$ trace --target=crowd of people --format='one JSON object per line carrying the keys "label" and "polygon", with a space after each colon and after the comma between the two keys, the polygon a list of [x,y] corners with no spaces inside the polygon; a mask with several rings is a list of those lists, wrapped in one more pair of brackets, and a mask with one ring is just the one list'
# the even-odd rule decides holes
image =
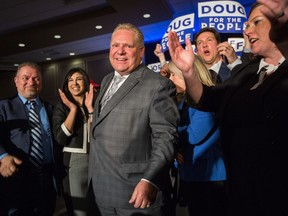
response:
{"label": "crowd of people", "polygon": [[[284,203],[287,198],[287,178],[283,171],[286,165],[287,161],[284,155],[287,150],[285,131],[285,125],[288,119],[286,113],[287,105],[284,101],[287,96],[287,76],[288,64],[285,58],[286,53],[279,50],[284,40],[272,42],[278,38],[271,32],[287,28],[281,20],[287,19],[285,13],[281,11],[280,2],[261,1],[252,6],[244,32],[248,37],[251,44],[251,51],[257,58],[245,64],[237,65],[233,71],[233,75],[222,84],[211,87],[202,84],[199,80],[194,66],[195,56],[191,47],[191,42],[186,40],[186,50],[181,46],[175,32],[169,32],[168,38],[169,50],[172,59],[183,74],[186,84],[186,90],[195,106],[200,110],[218,113],[223,151],[227,173],[228,215],[288,215],[288,209]],[[259,79],[259,74],[263,67],[267,68],[266,75],[263,82],[255,87]],[[265,3],[271,5],[273,12],[266,8]]]}
{"label": "crowd of people", "polygon": [[[203,28],[195,35],[196,55],[188,38],[184,47],[180,43],[175,32],[169,31],[168,42],[171,60],[167,62],[160,46],[156,46],[155,53],[162,65],[160,75],[145,67],[142,61],[145,50],[143,33],[131,23],[122,23],[116,26],[111,36],[109,58],[114,71],[103,78],[99,92],[95,89],[86,72],[81,68],[71,68],[67,73],[59,90],[59,103],[55,107],[39,97],[42,87],[41,67],[32,62],[25,62],[19,65],[14,80],[18,95],[0,101],[0,216],[53,216],[57,195],[64,198],[68,216],[145,216],[176,216],[175,205],[186,205],[190,216],[208,216],[212,215],[243,216],[258,215],[269,216],[288,215],[287,177],[285,170],[288,160],[286,156],[287,146],[285,125],[288,120],[286,99],[288,95],[288,41],[284,34],[288,32],[288,0],[258,0],[251,8],[244,32],[248,52],[239,60],[231,44],[221,41],[219,33],[212,28]],[[173,185],[171,179],[172,167],[176,173],[177,184]],[[178,193],[174,193],[175,186]]]}

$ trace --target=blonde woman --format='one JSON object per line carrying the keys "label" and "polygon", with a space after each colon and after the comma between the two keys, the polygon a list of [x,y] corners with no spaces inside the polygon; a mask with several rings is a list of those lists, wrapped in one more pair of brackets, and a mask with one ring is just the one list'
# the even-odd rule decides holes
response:
{"label": "blonde woman", "polygon": [[[220,139],[219,129],[215,120],[214,113],[200,111],[187,104],[185,97],[186,86],[182,73],[171,60],[168,65],[170,77],[168,78],[173,81],[176,86],[177,91],[177,95],[182,95],[182,97],[177,97],[178,101],[178,106],[180,114],[180,123],[178,128],[179,136],[179,148],[177,152],[177,164],[179,168],[180,182],[180,192],[182,203],[188,206],[189,215],[193,216],[224,215],[226,202],[225,189],[226,172],[219,143]],[[200,81],[204,84],[210,86],[215,85],[212,81],[210,73],[205,66],[200,58],[196,56],[194,64],[195,70]]]}

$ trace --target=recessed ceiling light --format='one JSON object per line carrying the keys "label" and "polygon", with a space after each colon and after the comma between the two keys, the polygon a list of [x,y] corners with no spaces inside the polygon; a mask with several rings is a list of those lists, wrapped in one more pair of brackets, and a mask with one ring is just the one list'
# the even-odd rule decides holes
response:
{"label": "recessed ceiling light", "polygon": [[25,44],[23,43],[19,43],[18,46],[21,47],[25,47]]}
{"label": "recessed ceiling light", "polygon": [[46,60],[49,61],[52,59],[49,57],[47,57]]}
{"label": "recessed ceiling light", "polygon": [[146,18],[150,18],[152,16],[149,14],[144,14],[143,17]]}
{"label": "recessed ceiling light", "polygon": [[60,39],[61,37],[61,35],[54,35],[55,40],[56,39]]}
{"label": "recessed ceiling light", "polygon": [[104,28],[100,25],[96,25],[95,28],[98,29],[98,30]]}
{"label": "recessed ceiling light", "polygon": [[71,56],[74,56],[76,54],[72,52],[68,54]]}
{"label": "recessed ceiling light", "polygon": [[17,63],[15,63],[14,66],[17,67],[20,65]]}

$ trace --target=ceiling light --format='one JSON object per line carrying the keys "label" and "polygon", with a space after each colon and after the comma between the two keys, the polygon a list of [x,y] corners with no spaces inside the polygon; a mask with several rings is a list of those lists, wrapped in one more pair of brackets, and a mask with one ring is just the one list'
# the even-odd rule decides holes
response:
{"label": "ceiling light", "polygon": [[16,63],[15,62],[14,66],[17,67],[20,65]]}
{"label": "ceiling light", "polygon": [[55,40],[56,39],[60,39],[61,37],[61,35],[54,35]]}
{"label": "ceiling light", "polygon": [[96,25],[95,28],[98,29],[98,30],[104,28],[100,25]]}
{"label": "ceiling light", "polygon": [[49,61],[52,59],[49,57],[47,57],[46,60]]}
{"label": "ceiling light", "polygon": [[143,17],[146,18],[150,18],[152,16],[149,14],[144,14]]}
{"label": "ceiling light", "polygon": [[25,47],[25,44],[23,43],[19,43],[18,46],[21,47]]}
{"label": "ceiling light", "polygon": [[68,54],[71,56],[74,56],[76,54],[72,52]]}

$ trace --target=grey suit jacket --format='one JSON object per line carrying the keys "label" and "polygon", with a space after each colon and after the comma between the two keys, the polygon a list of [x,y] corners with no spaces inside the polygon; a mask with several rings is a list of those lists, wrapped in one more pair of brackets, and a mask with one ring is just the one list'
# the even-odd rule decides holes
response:
{"label": "grey suit jacket", "polygon": [[148,180],[160,188],[154,205],[161,205],[164,198],[163,193],[167,193],[167,189],[170,185],[169,169],[173,160],[174,150],[177,134],[178,112],[176,104],[173,98],[175,94],[175,88],[172,82],[168,79],[154,72],[141,64],[135,71],[133,71],[123,84],[108,102],[99,116],[100,107],[99,104],[108,86],[112,79],[114,73],[107,75],[103,80],[101,84],[102,88],[96,101],[94,109],[94,118],[92,124],[92,135],[90,148],[89,169],[89,180],[92,179],[92,183],[97,203],[102,206],[128,208],[134,208],[128,202],[138,182],[143,178]]}

